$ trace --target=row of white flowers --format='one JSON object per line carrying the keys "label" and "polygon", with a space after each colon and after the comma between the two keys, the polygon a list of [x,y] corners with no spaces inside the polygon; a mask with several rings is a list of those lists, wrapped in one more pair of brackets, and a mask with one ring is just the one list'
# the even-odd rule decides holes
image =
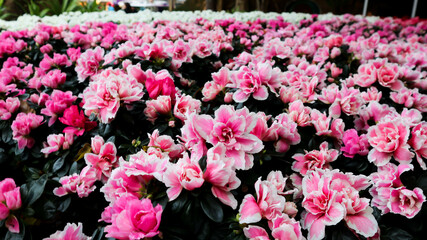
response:
{"label": "row of white flowers", "polygon": [[[283,13],[264,13],[259,11],[227,13],[226,11],[216,12],[208,10],[206,11],[196,11],[192,12],[188,11],[177,11],[171,12],[167,11],[159,12],[154,12],[149,10],[145,10],[135,13],[127,14],[123,11],[113,12],[107,11],[87,13],[75,12],[68,12],[55,16],[47,16],[42,18],[37,16],[29,15],[20,16],[16,21],[8,21],[0,20],[0,29],[14,30],[30,29],[39,23],[43,23],[54,26],[67,25],[73,26],[78,24],[82,24],[89,21],[106,22],[112,21],[117,23],[130,24],[136,22],[150,22],[154,20],[189,21],[190,21],[201,17],[210,20],[233,18],[240,21],[254,20],[259,18],[264,19],[272,19],[281,16],[287,21],[295,23],[303,19],[310,18],[310,14],[289,12]],[[319,19],[322,20],[340,16],[329,13],[319,15]],[[375,21],[379,17],[367,17],[367,21]]]}

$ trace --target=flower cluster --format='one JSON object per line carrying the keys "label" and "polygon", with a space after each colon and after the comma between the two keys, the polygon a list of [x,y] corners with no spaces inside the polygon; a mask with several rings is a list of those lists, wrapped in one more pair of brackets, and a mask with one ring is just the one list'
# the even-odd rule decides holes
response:
{"label": "flower cluster", "polygon": [[176,13],[184,21],[172,21],[147,11],[157,19],[151,22],[124,20],[128,25],[105,21],[78,23],[71,14],[61,16],[71,23],[55,26],[39,24],[32,29],[0,32],[0,234],[15,239],[189,239],[339,239],[343,238],[366,239],[393,238],[397,236],[419,236],[426,233],[421,221],[427,217],[426,197],[427,167],[427,21],[418,19],[369,19],[352,16],[296,15],[298,19],[289,20],[289,16],[273,14],[257,18],[257,13],[228,15],[205,12],[206,18],[189,19],[188,15]]}

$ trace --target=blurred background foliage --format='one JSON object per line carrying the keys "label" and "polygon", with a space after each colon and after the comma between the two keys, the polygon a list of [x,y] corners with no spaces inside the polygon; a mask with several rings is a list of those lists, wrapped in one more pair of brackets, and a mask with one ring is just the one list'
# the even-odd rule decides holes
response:
{"label": "blurred background foliage", "polygon": [[[189,11],[209,9],[219,11],[223,10],[229,12],[239,11],[244,12],[257,10],[265,12],[297,12],[318,14],[323,13],[346,14],[344,13],[357,14],[361,14],[363,9],[364,0],[186,0],[184,3],[177,6],[175,10]],[[100,4],[95,1],[67,0],[0,0],[0,19],[15,19],[19,16],[25,13],[38,16],[57,15],[65,12],[76,11],[89,12],[106,10],[105,2]],[[390,16],[395,17],[406,18],[410,16],[413,4],[413,0],[404,1],[398,0],[369,0],[367,15],[386,17]],[[423,18],[427,18],[427,0],[419,1],[416,16]]]}
{"label": "blurred background foliage", "polygon": [[97,3],[96,1],[86,2],[82,2],[78,0],[0,0],[0,19],[15,19],[19,16],[25,14],[36,15],[42,17],[48,15],[58,15],[65,12],[79,11],[84,12],[88,12],[101,11],[104,9],[102,5]]}

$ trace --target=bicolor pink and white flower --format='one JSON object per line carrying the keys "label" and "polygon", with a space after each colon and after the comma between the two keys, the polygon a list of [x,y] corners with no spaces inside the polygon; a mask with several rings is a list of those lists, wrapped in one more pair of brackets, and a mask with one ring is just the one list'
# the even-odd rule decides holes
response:
{"label": "bicolor pink and white flower", "polygon": [[286,200],[283,196],[279,195],[275,186],[268,181],[262,181],[260,177],[255,184],[255,189],[257,198],[250,194],[246,195],[245,196],[240,206],[239,212],[240,216],[239,222],[248,224],[253,223],[257,223],[263,219],[272,220],[283,212],[285,208],[285,204]]}
{"label": "bicolor pink and white flower", "polygon": [[203,174],[205,181],[212,184],[211,190],[213,195],[219,199],[222,203],[231,207],[234,209],[237,207],[237,201],[234,196],[230,191],[235,189],[239,187],[241,182],[240,179],[237,178],[235,170],[233,169],[234,163],[234,159],[226,157],[226,150],[225,146],[220,143],[208,150],[207,155],[206,165],[206,169]]}
{"label": "bicolor pink and white flower", "polygon": [[143,85],[127,75],[122,71],[118,69],[112,70],[110,68],[99,73],[84,91],[83,94],[83,99],[84,103],[83,108],[88,117],[91,113],[97,114],[102,123],[109,123],[114,119],[119,109],[121,103],[128,104],[140,100],[143,95]]}
{"label": "bicolor pink and white flower", "polygon": [[163,181],[167,188],[168,186],[167,193],[169,201],[173,201],[179,196],[183,189],[191,191],[202,186],[204,182],[203,173],[198,163],[198,159],[193,161],[188,155],[189,154],[184,154],[183,158],[179,159],[177,163],[169,163],[165,172],[163,176]]}
{"label": "bicolor pink and white flower", "polygon": [[58,231],[48,237],[43,239],[44,240],[89,240],[92,238],[87,236],[83,233],[83,226],[80,222],[76,225],[75,223],[69,223],[68,222],[63,231]]}
{"label": "bicolor pink and white flower", "polygon": [[215,111],[215,119],[207,115],[203,115],[196,119],[195,128],[200,136],[208,142],[214,145],[221,143],[226,147],[226,156],[229,157],[234,158],[234,168],[239,169],[250,169],[253,165],[253,158],[252,154],[260,151],[263,147],[262,141],[254,135],[250,133],[255,126],[256,122],[253,116],[246,108],[235,110],[233,106],[223,105]]}
{"label": "bicolor pink and white flower", "polygon": [[112,206],[110,212],[111,216],[111,225],[106,226],[105,230],[107,233],[106,237],[110,237],[124,240],[137,239],[141,239],[153,237],[159,234],[158,228],[159,228],[161,221],[161,217],[163,210],[161,205],[153,206],[151,200],[145,198],[141,200],[135,197],[128,196],[119,198]]}
{"label": "bicolor pink and white flower", "polygon": [[409,126],[406,125],[401,119],[397,118],[398,119],[383,121],[374,126],[370,127],[367,134],[369,144],[374,148],[370,151],[368,155],[368,160],[379,166],[383,165],[390,161],[391,157],[392,157],[401,163],[407,164],[411,162],[414,155],[409,149],[408,139],[410,132]]}

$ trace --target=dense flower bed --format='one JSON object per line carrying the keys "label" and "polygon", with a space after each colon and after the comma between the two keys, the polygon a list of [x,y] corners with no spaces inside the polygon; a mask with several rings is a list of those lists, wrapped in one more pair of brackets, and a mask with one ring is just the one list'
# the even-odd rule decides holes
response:
{"label": "dense flower bed", "polygon": [[209,21],[203,18],[187,22],[161,20],[124,25],[91,22],[73,26],[55,26],[39,25],[31,30],[5,31],[0,34],[0,127],[1,131],[0,152],[0,235],[6,238],[71,239],[101,239],[105,236],[118,239],[270,239],[408,239],[425,234],[427,175],[427,117],[427,22],[416,19],[405,20],[389,18],[370,22],[362,18],[348,15],[321,21],[315,16],[291,24],[281,17],[243,22],[232,19]]}
{"label": "dense flower bed", "polygon": [[[60,15],[40,17],[26,14],[21,16],[15,21],[10,21],[0,20],[0,29],[14,30],[20,30],[34,28],[37,24],[42,23],[54,26],[66,25],[73,26],[79,24],[84,24],[89,21],[104,22],[112,22],[124,24],[130,24],[138,22],[151,22],[155,20],[181,21],[188,22],[194,21],[198,18],[203,18],[210,21],[233,18],[239,21],[254,21],[259,18],[267,20],[282,17],[285,21],[296,24],[303,19],[310,19],[312,15],[308,14],[291,12],[275,13],[274,12],[266,13],[258,11],[246,12],[238,12],[230,13],[223,11],[219,12],[207,10],[208,11],[196,11],[192,12],[184,11],[178,11],[168,12],[170,11],[154,12],[149,10],[145,10],[134,13],[126,13],[123,11],[112,12],[108,11],[96,12],[65,12]],[[318,15],[318,19],[323,20],[328,20],[332,18],[340,18],[345,17],[329,13]],[[372,23],[380,18],[373,16],[369,16],[364,18]],[[361,16],[357,16],[359,21]]]}

